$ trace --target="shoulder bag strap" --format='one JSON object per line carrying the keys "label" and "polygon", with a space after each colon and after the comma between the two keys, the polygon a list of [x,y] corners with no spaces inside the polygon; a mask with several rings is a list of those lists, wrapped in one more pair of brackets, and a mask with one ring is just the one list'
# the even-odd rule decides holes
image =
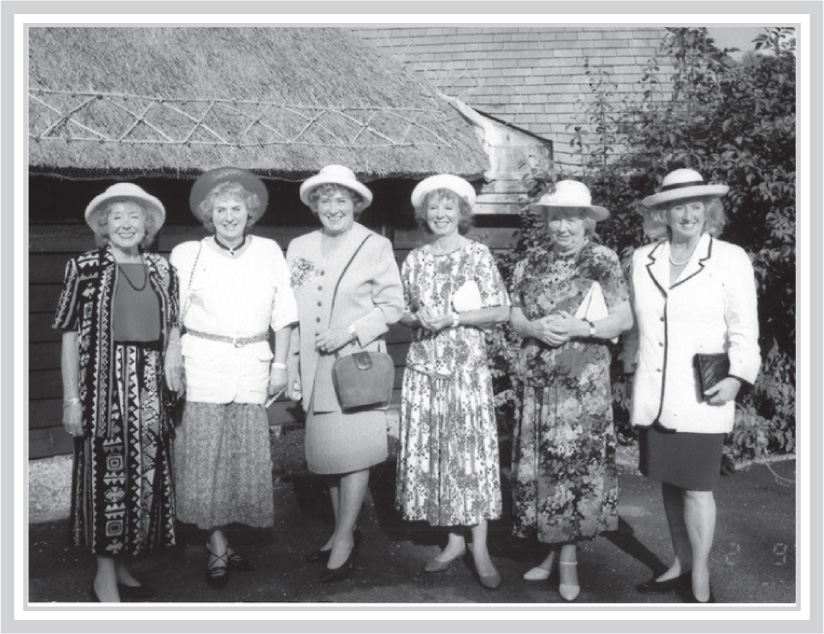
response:
{"label": "shoulder bag strap", "polygon": [[191,288],[197,264],[202,250],[203,240],[200,240],[199,247],[190,274],[189,282],[187,288],[187,293],[186,302],[181,313],[180,320],[180,326],[181,330],[186,329],[183,322],[191,304]]}
{"label": "shoulder bag strap", "polygon": [[[330,306],[330,322],[334,308],[334,304],[336,297],[338,288],[341,280],[344,275],[348,269],[354,259],[365,243],[371,236],[369,233],[363,240],[357,248],[343,269],[338,279],[333,292],[332,300]],[[337,352],[335,354],[337,357]]]}

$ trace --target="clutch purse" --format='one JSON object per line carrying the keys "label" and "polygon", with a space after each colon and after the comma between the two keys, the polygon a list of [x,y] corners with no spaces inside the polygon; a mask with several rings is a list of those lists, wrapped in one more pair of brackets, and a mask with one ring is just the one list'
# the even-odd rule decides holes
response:
{"label": "clutch purse", "polygon": [[700,398],[706,400],[704,392],[714,386],[729,375],[730,364],[728,355],[726,353],[706,354],[698,353],[694,356],[693,361],[696,372]]}
{"label": "clutch purse", "polygon": [[[609,311],[600,285],[596,280],[590,287],[574,315],[575,318],[585,320],[591,322],[609,317]],[[611,342],[617,343],[619,337],[614,337]]]}
{"label": "clutch purse", "polygon": [[453,295],[452,304],[455,311],[459,313],[482,308],[482,299],[478,285],[474,280],[467,280]]}
{"label": "clutch purse", "polygon": [[388,403],[391,397],[395,373],[394,363],[390,355],[382,352],[362,351],[348,356],[338,357],[332,367],[332,379],[342,410],[384,405]]}

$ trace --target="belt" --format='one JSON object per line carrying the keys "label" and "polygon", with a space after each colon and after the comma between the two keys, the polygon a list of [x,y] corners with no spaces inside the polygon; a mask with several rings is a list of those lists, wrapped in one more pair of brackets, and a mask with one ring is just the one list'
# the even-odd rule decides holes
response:
{"label": "belt", "polygon": [[216,341],[230,343],[237,348],[250,344],[269,340],[268,332],[256,335],[243,337],[233,337],[206,333],[187,328],[185,333],[196,337]]}

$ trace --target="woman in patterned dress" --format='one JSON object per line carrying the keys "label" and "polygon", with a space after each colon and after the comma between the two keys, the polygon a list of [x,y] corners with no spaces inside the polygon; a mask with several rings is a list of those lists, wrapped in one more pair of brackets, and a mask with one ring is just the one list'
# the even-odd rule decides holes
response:
{"label": "woman in patterned dress", "polygon": [[[190,210],[214,235],[175,246],[169,258],[180,278],[181,323],[185,331],[168,360],[170,381],[176,389],[182,389],[185,380],[186,402],[174,445],[178,519],[208,531],[205,581],[216,590],[227,585],[231,571],[251,570],[252,565],[232,548],[225,533],[227,525],[237,523],[253,527],[271,527],[274,522],[272,468],[268,417],[263,403],[284,390],[286,385],[286,362],[292,327],[298,316],[283,252],[274,240],[248,234],[251,227],[265,212],[268,198],[266,187],[258,177],[246,170],[226,167],[211,170],[197,178],[190,195]],[[269,344],[270,330],[274,332],[274,354]]]}
{"label": "woman in patterned dress", "polygon": [[509,299],[488,247],[466,238],[476,192],[468,182],[453,175],[437,175],[420,182],[411,195],[417,221],[434,237],[430,243],[411,252],[401,267],[406,309],[400,322],[414,330],[403,381],[401,409],[400,451],[397,466],[396,506],[407,520],[426,520],[430,525],[450,527],[447,546],[424,568],[426,572],[441,572],[466,551],[463,527],[471,527],[473,560],[481,586],[495,590],[502,582],[487,549],[487,521],[500,517],[502,509],[497,435],[491,377],[488,367],[483,330],[509,319]]}
{"label": "woman in patterned dress", "polygon": [[[551,545],[547,558],[523,576],[528,580],[547,580],[557,563],[560,574],[559,594],[564,600],[573,601],[580,591],[577,569],[576,543],[617,527],[617,476],[615,464],[616,440],[613,427],[610,380],[610,352],[606,342],[632,325],[628,294],[617,254],[590,241],[596,222],[609,216],[605,208],[591,205],[589,190],[581,183],[567,180],[558,182],[552,193],[544,195],[532,209],[545,214],[552,243],[546,250],[537,250],[517,264],[513,277],[511,326],[523,339],[521,357],[523,390],[522,411],[513,438],[513,534]],[[590,310],[579,310],[585,300]]]}
{"label": "woman in patterned dress", "polygon": [[163,356],[177,328],[177,283],[173,270],[162,256],[144,251],[165,221],[165,209],[159,200],[132,183],[117,183],[92,200],[85,210],[85,220],[95,234],[99,248],[69,260],[53,327],[62,330],[63,425],[75,439],[70,526],[74,545],[86,545],[97,558],[97,572],[89,592],[92,601],[111,602],[152,599],[154,591],[133,578],[123,558],[151,552],[159,547],[175,545],[175,507],[171,467],[171,426],[164,383]]}
{"label": "woman in patterned dress", "polygon": [[391,243],[355,221],[372,200],[372,192],[345,166],[330,164],[302,183],[300,190],[301,199],[318,217],[322,228],[292,240],[287,251],[292,283],[298,303],[300,323],[293,336],[293,348],[288,368],[290,398],[301,402],[306,415],[305,453],[309,470],[323,477],[329,492],[335,521],[334,532],[320,548],[308,554],[307,561],[326,563],[319,581],[330,582],[344,579],[353,571],[360,533],[355,529],[367,490],[370,468],[388,458],[385,408],[363,408],[342,412],[332,381],[332,368],[336,353],[345,356],[364,350],[387,351],[383,335],[401,317],[403,302],[400,278]]}

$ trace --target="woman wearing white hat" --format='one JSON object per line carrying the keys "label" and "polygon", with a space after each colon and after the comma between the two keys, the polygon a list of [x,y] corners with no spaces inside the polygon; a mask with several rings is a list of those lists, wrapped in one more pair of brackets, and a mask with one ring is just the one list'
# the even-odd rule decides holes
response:
{"label": "woman wearing white hat", "polygon": [[319,580],[326,582],[341,580],[353,570],[360,534],[355,528],[367,489],[370,468],[388,457],[385,407],[342,411],[332,381],[332,367],[337,355],[345,356],[362,351],[387,351],[383,335],[401,317],[403,301],[399,275],[391,242],[357,222],[358,215],[372,203],[372,192],[356,179],[352,170],[340,165],[328,165],[300,186],[300,199],[320,218],[321,228],[291,241],[287,252],[292,284],[298,303],[300,321],[293,340],[288,373],[290,397],[301,402],[306,415],[305,453],[309,470],[324,477],[330,494],[335,521],[334,532],[320,548],[307,555],[307,561],[326,563]]}
{"label": "woman wearing white hat", "polygon": [[177,280],[165,258],[145,251],[166,219],[163,204],[134,183],[117,183],[92,200],[85,210],[85,218],[101,247],[69,260],[53,327],[62,330],[63,425],[75,439],[72,491],[71,531],[73,544],[88,546],[97,559],[97,572],[89,592],[92,601],[111,602],[152,599],[155,592],[132,577],[123,559],[175,544],[175,509],[171,463],[171,422],[163,370],[164,351],[177,333]]}
{"label": "woman wearing white hat", "polygon": [[[632,423],[639,427],[640,469],[647,477],[660,482],[674,550],[673,562],[666,571],[637,586],[640,592],[661,594],[683,589],[688,601],[713,602],[708,565],[716,515],[713,491],[719,477],[724,438],[733,428],[735,399],[742,383],[754,383],[760,364],[756,291],[753,269],[748,255],[739,247],[718,239],[726,221],[719,199],[730,189],[726,185],[706,184],[699,173],[691,169],[678,169],[665,176],[660,192],[643,199],[645,233],[656,242],[637,249],[632,260],[633,308],[638,337],[628,337],[625,361],[635,373],[632,407]],[[716,355],[729,364],[714,386],[700,390],[694,362],[698,353]]]}
{"label": "woman wearing white hat", "polygon": [[513,534],[549,545],[549,556],[523,576],[530,581],[546,581],[557,567],[560,576],[559,595],[566,601],[574,601],[581,591],[577,571],[577,543],[617,528],[617,479],[610,376],[611,353],[606,343],[631,325],[628,292],[618,257],[613,251],[590,240],[597,222],[609,217],[607,209],[591,204],[590,192],[582,182],[561,180],[531,208],[544,216],[551,241],[546,250],[536,250],[518,263],[513,274],[511,326],[524,338],[521,352],[522,410],[513,437]]}
{"label": "woman wearing white hat", "polygon": [[502,580],[489,555],[487,544],[487,522],[501,516],[502,508],[497,433],[492,385],[483,330],[509,319],[509,300],[503,282],[487,246],[466,238],[476,194],[471,184],[457,176],[442,174],[425,179],[414,188],[411,198],[417,220],[432,236],[431,242],[410,252],[402,266],[406,310],[401,322],[415,331],[407,357],[401,402],[400,447],[397,465],[396,505],[407,520],[426,520],[430,525],[449,527],[448,545],[424,567],[426,572],[441,572],[466,552],[465,527],[471,527],[472,542],[471,548],[475,571],[482,586],[494,590],[500,586]]}
{"label": "woman wearing white hat", "polygon": [[[178,348],[168,357],[170,383],[175,389],[186,390],[186,403],[175,441],[175,466],[178,518],[208,532],[205,581],[217,590],[229,583],[231,572],[249,570],[253,566],[230,546],[225,527],[233,522],[259,528],[273,526],[274,518],[269,423],[264,404],[268,397],[276,397],[286,386],[286,363],[292,327],[297,320],[297,310],[283,253],[275,241],[248,233],[266,210],[268,197],[264,182],[247,170],[225,167],[207,171],[196,180],[190,194],[190,210],[212,234],[202,240],[185,242],[172,249],[170,259],[180,278],[181,323],[185,330]],[[274,353],[269,345],[270,331],[274,332]]]}

